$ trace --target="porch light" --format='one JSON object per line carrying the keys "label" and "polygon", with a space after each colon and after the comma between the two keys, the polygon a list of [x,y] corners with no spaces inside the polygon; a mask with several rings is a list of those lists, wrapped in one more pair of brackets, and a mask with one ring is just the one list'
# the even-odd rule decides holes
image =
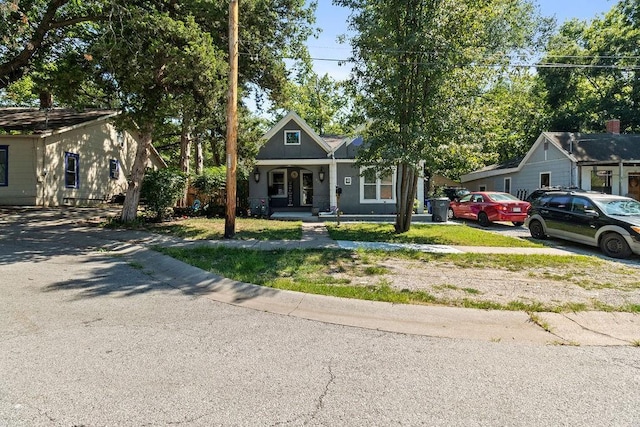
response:
{"label": "porch light", "polygon": [[323,182],[325,177],[325,173],[324,172],[323,167],[321,167],[318,175],[320,182]]}
{"label": "porch light", "polygon": [[258,183],[260,179],[260,172],[258,168],[256,167],[253,174],[255,182]]}

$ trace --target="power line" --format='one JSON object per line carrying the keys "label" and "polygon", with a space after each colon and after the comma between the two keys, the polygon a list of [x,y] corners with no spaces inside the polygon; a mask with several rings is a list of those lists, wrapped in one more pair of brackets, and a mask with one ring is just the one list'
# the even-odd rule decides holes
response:
{"label": "power line", "polygon": [[[487,63],[481,61],[473,63],[467,64],[461,67],[479,67],[488,68],[501,66],[515,68],[554,68],[577,69],[605,69],[625,71],[631,71],[640,70],[640,64],[637,65],[633,64],[628,65],[616,64],[580,64],[570,63],[548,62],[520,63],[520,62],[499,64],[497,63]],[[347,58],[337,58],[311,57],[311,61],[330,62],[334,62],[340,65],[349,63],[356,64],[364,62]],[[429,66],[439,64],[435,62],[405,62],[404,65],[412,65]],[[614,59],[635,59],[640,61],[640,57],[612,57],[592,57],[598,59],[607,58]],[[244,52],[240,55],[252,57],[255,61],[259,59],[259,55]],[[281,59],[295,60],[295,57],[283,56]],[[584,59],[589,57],[574,57]]]}

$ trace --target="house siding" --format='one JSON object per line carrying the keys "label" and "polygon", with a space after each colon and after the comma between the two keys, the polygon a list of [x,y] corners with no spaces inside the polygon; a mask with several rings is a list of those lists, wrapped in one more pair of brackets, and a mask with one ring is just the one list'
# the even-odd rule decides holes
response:
{"label": "house siding", "polygon": [[[127,178],[135,157],[135,142],[131,136],[126,134],[122,146],[118,142],[116,129],[108,123],[102,123],[92,126],[86,126],[59,135],[58,139],[47,144],[47,155],[54,175],[47,181],[46,202],[51,205],[72,204],[90,204],[109,199],[116,194],[125,192],[127,187]],[[77,189],[71,188],[66,188],[64,180],[65,172],[64,156],[65,152],[75,153],[79,155],[79,185]],[[111,159],[117,160],[121,168],[117,179],[112,179],[109,172]]]}
{"label": "house siding", "polygon": [[0,142],[0,144],[8,146],[8,186],[0,187],[0,205],[16,205],[27,206],[36,204],[37,195],[37,185],[36,170],[38,166],[34,154],[35,153],[38,139],[34,138],[14,137]]}
{"label": "house siding", "polygon": [[[308,134],[292,119],[279,131],[269,139],[261,149],[256,159],[261,160],[286,159],[306,159],[327,158],[327,152]],[[294,131],[300,130],[300,145],[285,145],[284,140],[284,131]]]}
{"label": "house siding", "polygon": [[540,187],[540,177],[542,173],[550,173],[550,186],[577,186],[577,172],[575,164],[565,153],[552,143],[545,144],[545,138],[531,152],[526,162],[519,171],[511,170],[506,170],[502,173],[497,172],[491,176],[463,182],[464,186],[472,191],[478,191],[481,186],[485,186],[487,191],[504,191],[504,178],[511,178],[511,194],[523,198],[536,189]]}
{"label": "house siding", "polygon": [[[346,214],[394,214],[396,211],[396,203],[391,201],[378,203],[361,203],[360,200],[360,186],[362,178],[360,175],[360,169],[356,167],[354,163],[338,163],[337,174],[337,185],[343,189],[342,194],[340,198],[339,205],[340,210]],[[345,178],[351,178],[351,185],[345,185]]]}
{"label": "house siding", "polygon": [[[135,158],[137,142],[130,134],[124,132],[124,140],[119,141],[117,131],[113,125],[104,121],[98,121],[63,132],[44,137],[22,137],[2,143],[9,146],[9,186],[0,188],[0,205],[36,205],[40,206],[79,205],[90,205],[109,199],[114,195],[126,192],[127,182]],[[65,188],[65,152],[79,154],[79,188]],[[117,159],[120,169],[116,179],[110,178],[110,162]],[[152,156],[146,166],[156,168],[160,166],[160,162]]]}

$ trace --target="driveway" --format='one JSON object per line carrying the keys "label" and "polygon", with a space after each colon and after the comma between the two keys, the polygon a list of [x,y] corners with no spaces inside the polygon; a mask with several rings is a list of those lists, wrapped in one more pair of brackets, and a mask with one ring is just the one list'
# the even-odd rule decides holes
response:
{"label": "driveway", "polygon": [[[455,338],[456,323],[448,323],[452,338],[343,325],[337,317],[333,322],[306,319],[295,315],[296,307],[311,314],[330,310],[341,301],[330,299],[307,303],[305,296],[290,295],[283,300],[267,289],[261,291],[181,268],[179,264],[162,264],[139,244],[149,242],[147,235],[105,231],[87,226],[87,219],[70,212],[32,212],[0,217],[0,426],[29,426],[184,425],[188,426],[347,425],[367,426],[390,425],[635,425],[640,423],[640,352],[629,346],[562,346],[549,335],[546,343],[508,338],[496,323],[495,334]],[[360,318],[373,318],[380,305],[366,302]],[[273,311],[250,306],[260,301],[271,301]],[[234,295],[234,301],[218,302],[218,296]],[[434,312],[433,323],[446,313]],[[292,310],[286,299],[297,303]]]}

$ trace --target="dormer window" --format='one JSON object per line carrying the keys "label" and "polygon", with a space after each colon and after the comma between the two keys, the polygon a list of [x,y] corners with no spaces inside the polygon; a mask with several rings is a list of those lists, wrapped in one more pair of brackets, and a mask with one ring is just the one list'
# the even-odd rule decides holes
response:
{"label": "dormer window", "polygon": [[300,145],[300,131],[298,130],[285,130],[284,133],[284,144],[287,145]]}

